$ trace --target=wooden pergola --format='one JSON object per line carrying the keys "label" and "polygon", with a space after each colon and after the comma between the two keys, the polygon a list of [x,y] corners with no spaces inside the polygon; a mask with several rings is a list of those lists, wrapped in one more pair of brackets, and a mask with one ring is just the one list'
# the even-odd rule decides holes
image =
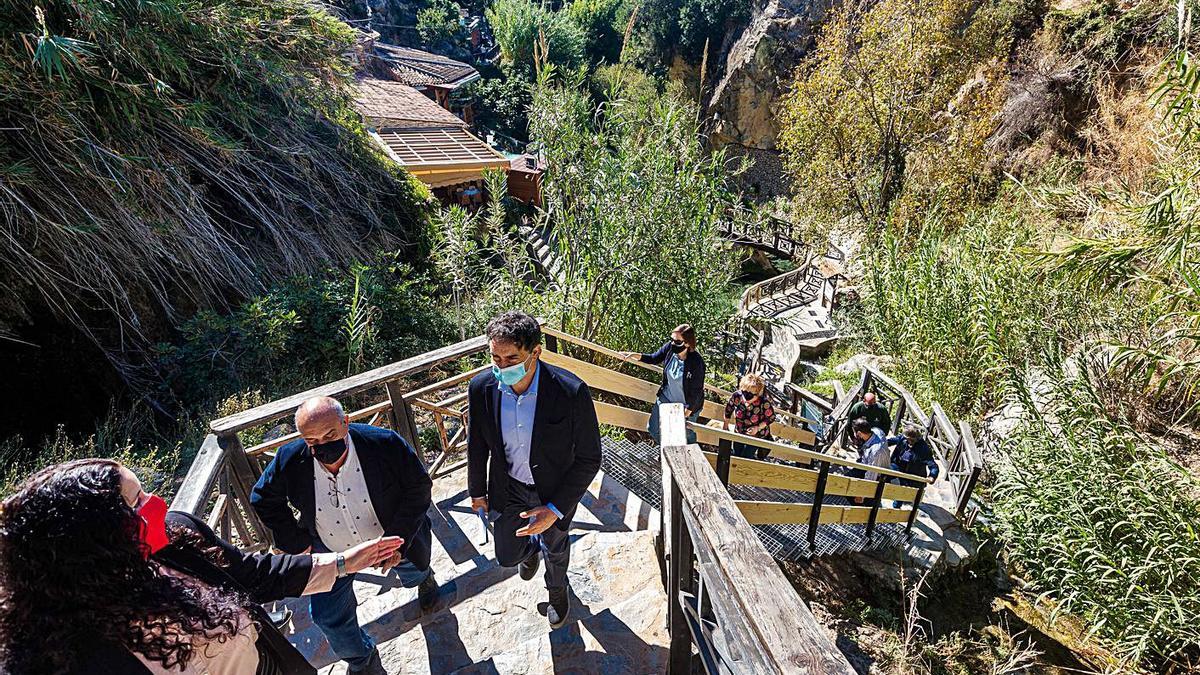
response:
{"label": "wooden pergola", "polygon": [[397,128],[381,129],[373,134],[392,159],[432,188],[439,188],[481,179],[484,170],[492,168],[508,171],[510,160],[461,127],[438,127],[434,128]]}

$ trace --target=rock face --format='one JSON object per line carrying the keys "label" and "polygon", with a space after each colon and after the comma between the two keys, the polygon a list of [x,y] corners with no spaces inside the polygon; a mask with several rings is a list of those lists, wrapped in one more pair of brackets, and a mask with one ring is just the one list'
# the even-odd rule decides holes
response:
{"label": "rock face", "polygon": [[730,48],[708,106],[708,117],[716,121],[710,141],[717,147],[729,146],[731,154],[748,156],[756,164],[742,179],[765,197],[787,193],[775,141],[779,130],[776,117],[780,100],[790,86],[794,70],[812,46],[814,29],[826,16],[833,0],[768,0],[756,8],[748,25]]}

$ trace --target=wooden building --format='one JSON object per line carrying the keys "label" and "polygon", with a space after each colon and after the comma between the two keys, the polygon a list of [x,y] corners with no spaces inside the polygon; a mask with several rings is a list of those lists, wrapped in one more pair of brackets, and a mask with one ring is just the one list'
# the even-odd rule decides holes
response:
{"label": "wooden building", "polygon": [[487,169],[500,169],[510,173],[511,160],[471,133],[465,122],[411,86],[387,80],[363,79],[357,83],[356,103],[371,136],[387,155],[428,185],[442,202],[475,208],[484,202],[482,173]]}

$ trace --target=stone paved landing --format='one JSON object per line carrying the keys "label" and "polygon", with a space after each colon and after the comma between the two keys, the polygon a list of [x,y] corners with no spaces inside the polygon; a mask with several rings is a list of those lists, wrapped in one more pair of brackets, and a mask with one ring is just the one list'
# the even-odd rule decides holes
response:
{"label": "stone paved landing", "polygon": [[[413,589],[402,588],[395,577],[361,573],[355,583],[360,621],[377,640],[388,673],[514,673],[657,673],[665,671],[668,638],[665,628],[666,603],[654,547],[654,531],[658,526],[658,512],[604,473],[598,474],[576,515],[572,532],[572,559],[568,574],[574,595],[570,623],[552,632],[545,619],[546,592],[540,575],[528,583],[495,563],[492,542],[481,545],[481,522],[469,509],[464,470],[435,481],[433,523],[435,539],[432,565],[443,589],[435,608],[422,616]],[[294,632],[288,637],[324,675],[346,672],[308,616],[306,600],[292,600]]]}

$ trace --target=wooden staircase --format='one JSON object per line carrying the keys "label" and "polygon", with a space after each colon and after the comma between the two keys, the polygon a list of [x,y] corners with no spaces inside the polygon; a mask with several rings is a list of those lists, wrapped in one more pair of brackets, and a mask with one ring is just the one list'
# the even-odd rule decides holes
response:
{"label": "wooden staircase", "polygon": [[[606,438],[604,466],[582,502],[574,531],[570,580],[576,596],[576,612],[567,626],[551,632],[544,617],[544,591],[539,580],[523,583],[513,570],[497,567],[490,545],[482,544],[482,524],[470,510],[464,472],[467,380],[490,367],[478,364],[488,345],[482,335],[215,420],[171,507],[197,514],[238,546],[256,551],[270,547],[270,535],[249,506],[249,490],[276,448],[296,437],[278,429],[300,403],[314,395],[336,396],[348,407],[350,418],[388,426],[420,448],[434,481],[434,568],[443,591],[432,612],[420,612],[413,589],[402,589],[391,576],[364,574],[356,581],[362,623],[376,637],[391,672],[444,673],[662,672],[678,675],[700,667],[711,673],[851,672],[849,666],[771,559],[903,546],[914,523],[931,505],[923,502],[924,488],[893,485],[882,479],[903,475],[880,468],[880,481],[851,478],[842,469],[868,468],[835,453],[823,453],[808,420],[784,411],[772,429],[778,441],[765,441],[683,419],[681,404],[663,404],[664,448]],[[662,371],[653,365],[622,361],[613,350],[545,326],[544,361],[570,369],[593,389],[598,421],[629,435],[644,435]],[[295,614],[290,640],[316,665],[340,673],[320,632],[308,620],[304,600],[289,602]],[[708,384],[701,421],[720,419],[729,392]],[[734,441],[769,449],[770,461],[746,460],[730,456]],[[972,458],[968,429],[955,437],[961,449],[947,469]],[[886,502],[869,508],[847,502],[852,496],[878,496]],[[686,424],[703,445],[679,445]],[[975,484],[965,478],[956,484],[968,489]]]}

